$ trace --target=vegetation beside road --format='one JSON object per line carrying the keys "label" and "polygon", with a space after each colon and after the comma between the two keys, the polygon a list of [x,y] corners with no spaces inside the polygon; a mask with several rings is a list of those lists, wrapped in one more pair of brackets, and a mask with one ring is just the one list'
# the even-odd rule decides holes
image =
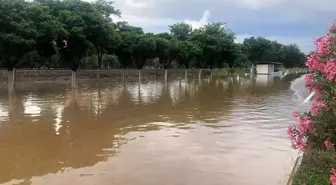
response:
{"label": "vegetation beside road", "polygon": [[298,149],[303,152],[305,152],[302,164],[299,169],[294,178],[294,184],[319,185],[336,185],[336,157],[335,149],[336,137],[336,59],[335,61],[336,55],[336,22],[330,28],[327,34],[315,40],[316,47],[316,51],[311,53],[307,60],[307,65],[312,72],[305,76],[306,85],[310,92],[314,94],[314,98],[309,111],[300,114],[298,111],[293,111],[293,115],[297,120],[297,125],[289,127],[287,132],[290,137],[293,148]]}

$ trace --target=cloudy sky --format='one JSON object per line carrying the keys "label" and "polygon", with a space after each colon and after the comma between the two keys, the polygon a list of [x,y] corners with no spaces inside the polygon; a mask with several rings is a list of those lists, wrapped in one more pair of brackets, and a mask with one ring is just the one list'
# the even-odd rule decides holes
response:
{"label": "cloudy sky", "polygon": [[286,44],[295,43],[300,46],[303,51],[307,52],[314,49],[313,39],[326,33],[331,24],[336,17],[336,0],[237,0],[115,0],[115,6],[122,11],[122,15],[121,20],[128,21],[131,25],[140,26],[147,32],[163,32],[168,31],[168,25],[183,21],[192,24],[195,28],[206,23],[215,21],[226,22],[228,27],[237,34],[237,42],[241,41],[245,38],[251,36],[260,36]]}

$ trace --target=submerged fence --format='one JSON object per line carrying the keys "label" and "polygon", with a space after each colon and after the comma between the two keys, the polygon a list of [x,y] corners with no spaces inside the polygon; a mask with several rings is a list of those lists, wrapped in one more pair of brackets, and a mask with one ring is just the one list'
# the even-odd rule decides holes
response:
{"label": "submerged fence", "polygon": [[[71,70],[67,69],[16,69],[15,74],[15,81],[41,81],[64,80],[71,80]],[[138,78],[138,69],[100,69],[100,78],[112,78],[110,79],[118,78],[122,78],[124,71],[126,78]],[[97,69],[79,69],[76,73],[76,79],[95,79],[97,76]],[[142,78],[147,78],[164,77],[165,73],[165,69],[142,69],[141,74]],[[214,75],[243,74],[249,71],[248,69],[224,69],[213,69],[211,73]],[[207,76],[211,74],[209,69],[188,69],[188,77],[193,78],[197,78],[200,70],[202,70],[202,76]],[[168,69],[168,77],[184,77],[185,73],[185,69]],[[0,81],[7,81],[7,69],[0,69]]]}

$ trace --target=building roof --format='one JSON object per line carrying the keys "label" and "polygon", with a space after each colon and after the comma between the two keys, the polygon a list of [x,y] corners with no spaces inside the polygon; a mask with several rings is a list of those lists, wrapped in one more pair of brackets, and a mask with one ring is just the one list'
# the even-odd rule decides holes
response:
{"label": "building roof", "polygon": [[269,62],[265,61],[263,62],[259,62],[255,65],[262,64],[271,64],[278,65],[282,65],[282,63],[276,62]]}

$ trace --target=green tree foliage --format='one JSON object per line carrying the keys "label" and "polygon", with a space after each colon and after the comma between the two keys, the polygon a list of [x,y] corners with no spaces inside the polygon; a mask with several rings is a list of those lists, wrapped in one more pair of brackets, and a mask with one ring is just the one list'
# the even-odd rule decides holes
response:
{"label": "green tree foliage", "polygon": [[165,69],[167,69],[169,65],[169,47],[170,43],[169,40],[163,37],[157,36],[157,38],[155,38],[155,43],[156,47],[155,51],[155,55],[159,60],[160,64],[164,66]]}
{"label": "green tree foliage", "polygon": [[191,40],[198,43],[202,50],[203,58],[206,65],[211,69],[215,67],[219,67],[219,68],[223,67],[226,62],[231,68],[237,56],[238,50],[239,49],[234,42],[235,37],[234,33],[227,29],[224,23],[210,23],[194,31],[191,36]]}
{"label": "green tree foliage", "polygon": [[156,43],[154,38],[143,35],[137,35],[134,41],[133,54],[134,59],[136,66],[138,69],[142,69],[145,64],[146,60],[152,57],[154,52],[155,52],[156,47]]}
{"label": "green tree foliage", "polygon": [[136,34],[135,36],[132,32],[122,32],[118,34],[120,35],[120,37],[115,50],[115,54],[117,55],[119,63],[124,69],[131,66],[133,63],[133,55],[135,44],[134,42],[136,38]]}
{"label": "green tree foliage", "polygon": [[186,40],[188,39],[190,34],[192,31],[192,26],[186,23],[182,22],[181,23],[177,23],[173,25],[169,26],[170,31],[172,35],[176,37],[180,40]]}
{"label": "green tree foliage", "polygon": [[7,0],[0,0],[0,55],[4,66],[9,70],[14,69],[24,55],[33,50],[37,50],[40,55],[48,57],[54,53],[53,41],[56,39],[57,35],[56,35],[59,30],[59,24],[53,20],[51,15],[47,12],[46,8],[37,3],[31,3],[21,0],[15,0],[11,1]]}
{"label": "green tree foliage", "polygon": [[[193,29],[191,25],[183,22],[177,23],[168,27],[170,33],[145,33],[142,28],[130,25],[126,22],[113,22],[112,16],[120,16],[121,12],[115,7],[112,1],[104,0],[98,0],[94,2],[90,2],[79,0],[35,0],[31,1],[17,0],[0,0],[0,67],[10,70],[16,67],[55,68],[67,67],[74,71],[81,67],[119,67],[126,68],[130,67],[143,68],[149,59],[154,59],[148,65],[159,65],[166,69],[173,63],[185,68],[195,67],[197,68],[248,67],[259,62],[280,62],[286,67],[303,67],[306,57],[296,45],[285,45],[259,37],[246,38],[243,43],[235,43],[235,34],[222,22],[209,23],[197,29]],[[109,55],[108,63],[104,61],[105,53]]]}
{"label": "green tree foliage", "polygon": [[190,41],[181,41],[178,46],[177,62],[178,62],[180,66],[185,66],[183,67],[187,69],[189,68],[191,63],[197,59],[197,56],[202,54],[202,51],[200,47],[196,44]]}
{"label": "green tree foliage", "polygon": [[275,62],[282,63],[285,67],[289,68],[294,67],[303,67],[306,60],[306,57],[304,53],[300,51],[297,45],[283,45],[275,41],[271,41],[261,37],[256,38],[252,37],[244,40],[243,44],[247,49],[247,54],[248,60],[255,64],[259,62]]}

